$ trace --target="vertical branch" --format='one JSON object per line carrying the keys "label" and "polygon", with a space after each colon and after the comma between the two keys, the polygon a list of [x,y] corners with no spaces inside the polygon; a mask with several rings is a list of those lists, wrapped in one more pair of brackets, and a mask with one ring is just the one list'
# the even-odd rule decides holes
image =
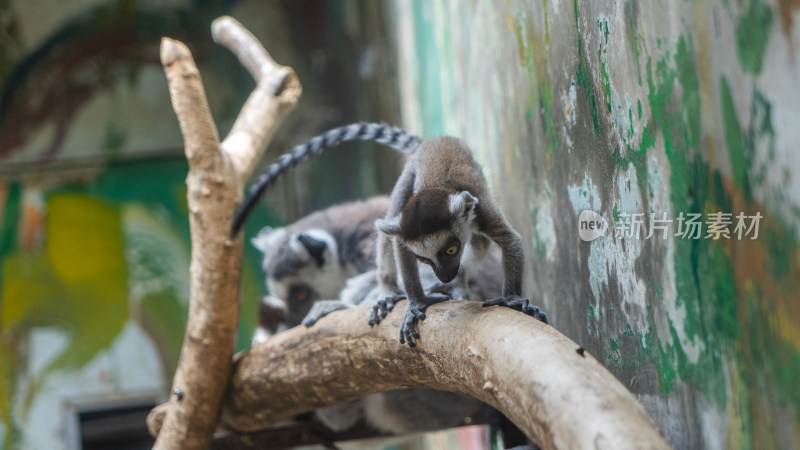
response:
{"label": "vertical branch", "polygon": [[281,120],[296,103],[301,91],[299,82],[291,69],[277,66],[260,44],[237,22],[230,18],[220,18],[214,24],[215,32],[237,55],[258,81],[258,85],[242,109],[230,137],[221,145],[206,98],[199,72],[187,47],[181,43],[167,38],[162,39],[161,58],[167,77],[173,106],[179,121],[189,165],[187,180],[192,248],[189,316],[180,359],[173,383],[173,391],[155,447],[159,449],[186,448],[207,448],[217,422],[224,392],[229,378],[239,316],[242,254],[242,239],[227,240],[235,209],[242,196],[242,188]]}

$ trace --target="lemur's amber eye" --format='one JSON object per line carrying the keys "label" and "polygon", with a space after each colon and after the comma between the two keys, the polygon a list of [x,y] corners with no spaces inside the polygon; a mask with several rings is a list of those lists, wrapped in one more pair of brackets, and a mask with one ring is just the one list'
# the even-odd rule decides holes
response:
{"label": "lemur's amber eye", "polygon": [[455,255],[458,251],[458,247],[457,245],[453,245],[448,248],[447,247],[446,254],[449,255]]}

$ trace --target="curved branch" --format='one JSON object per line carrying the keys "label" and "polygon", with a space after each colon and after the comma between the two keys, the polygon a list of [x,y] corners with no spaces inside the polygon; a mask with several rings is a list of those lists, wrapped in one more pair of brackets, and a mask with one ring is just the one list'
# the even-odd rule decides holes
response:
{"label": "curved branch", "polygon": [[[321,320],[312,328],[299,327],[277,335],[267,342],[235,356],[233,374],[222,412],[221,424],[228,428],[241,431],[253,431],[303,412],[347,401],[377,392],[404,387],[429,387],[473,396],[500,410],[543,448],[564,449],[612,448],[617,449],[669,448],[641,405],[598,361],[556,330],[520,313],[504,308],[482,308],[478,302],[446,302],[430,306],[420,332],[422,336],[415,349],[398,343],[398,322],[402,317],[402,308],[390,314],[384,324],[371,328],[367,325],[368,307],[336,312]],[[150,419],[153,427],[159,418],[155,414]]]}

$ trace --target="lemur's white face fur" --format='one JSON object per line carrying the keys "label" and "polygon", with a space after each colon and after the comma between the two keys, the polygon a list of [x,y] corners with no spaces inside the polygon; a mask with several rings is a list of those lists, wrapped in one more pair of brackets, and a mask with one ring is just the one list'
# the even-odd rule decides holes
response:
{"label": "lemur's white face fur", "polygon": [[[318,228],[313,228],[288,236],[284,228],[274,230],[265,228],[252,241],[253,245],[264,253],[263,268],[267,276],[267,286],[271,295],[290,302],[295,300],[312,302],[318,299],[329,299],[338,297],[339,292],[347,279],[352,275],[353,269],[341,264],[336,239],[328,232]],[[306,290],[300,289],[301,285]],[[294,299],[297,295],[301,298]]]}
{"label": "lemur's white face fur", "polygon": [[[416,255],[418,261],[431,267],[439,280],[446,283],[452,280],[458,273],[463,252],[470,241],[475,230],[475,207],[478,203],[477,199],[468,192],[463,191],[459,193],[450,195],[448,202],[448,208],[452,218],[452,222],[449,228],[425,234],[420,239],[401,241],[407,248]],[[375,223],[380,231],[400,239],[401,232],[400,225],[402,221],[401,215],[392,219],[380,220]]]}

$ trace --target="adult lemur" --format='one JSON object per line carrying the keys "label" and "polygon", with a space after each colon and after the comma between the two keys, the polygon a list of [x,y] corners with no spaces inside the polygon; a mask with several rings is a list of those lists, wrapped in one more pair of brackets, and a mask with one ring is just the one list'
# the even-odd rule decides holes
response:
{"label": "adult lemur", "polygon": [[262,342],[271,335],[282,330],[299,324],[317,302],[339,298],[339,293],[349,278],[374,269],[376,231],[373,221],[384,216],[389,204],[389,197],[381,196],[362,201],[351,202],[334,206],[311,214],[283,228],[264,227],[252,241],[253,245],[263,253],[263,269],[270,295],[262,300],[259,312],[259,327],[253,339],[254,344]]}
{"label": "adult lemur", "polygon": [[507,222],[488,194],[487,184],[480,167],[465,144],[458,139],[447,137],[420,141],[402,130],[385,125],[360,123],[334,129],[312,139],[306,144],[296,147],[273,163],[251,188],[246,199],[236,214],[231,235],[236,234],[259,196],[274,179],[294,165],[342,141],[359,139],[376,141],[411,156],[392,192],[390,206],[385,219],[375,223],[382,233],[379,237],[377,262],[381,292],[387,295],[373,310],[369,323],[376,324],[401,298],[396,269],[398,264],[405,293],[409,303],[400,327],[400,342],[414,346],[414,340],[419,338],[417,323],[425,318],[424,310],[431,304],[448,299],[447,295],[426,295],[420,283],[417,261],[430,265],[441,282],[449,282],[458,274],[464,247],[485,234],[502,248],[504,280],[503,297],[485,302],[484,306],[501,305],[520,310],[546,323],[546,315],[521,296],[524,256],[520,237]]}

